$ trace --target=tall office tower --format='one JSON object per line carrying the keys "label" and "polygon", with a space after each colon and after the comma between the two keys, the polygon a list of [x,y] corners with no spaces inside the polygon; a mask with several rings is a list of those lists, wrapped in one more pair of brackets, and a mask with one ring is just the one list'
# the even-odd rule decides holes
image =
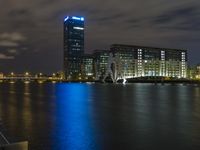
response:
{"label": "tall office tower", "polygon": [[69,16],[64,19],[64,65],[65,79],[72,80],[76,80],[81,74],[81,57],[83,56],[84,52],[84,18],[82,17],[73,16]]}

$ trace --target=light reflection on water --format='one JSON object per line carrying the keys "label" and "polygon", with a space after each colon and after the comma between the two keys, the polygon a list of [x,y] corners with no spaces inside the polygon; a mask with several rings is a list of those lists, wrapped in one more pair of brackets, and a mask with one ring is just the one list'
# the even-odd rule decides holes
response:
{"label": "light reflection on water", "polygon": [[57,104],[57,116],[59,116],[58,120],[56,120],[58,126],[57,130],[58,143],[60,144],[61,148],[61,149],[76,150],[92,150],[97,148],[95,141],[95,136],[93,132],[94,128],[92,125],[92,119],[89,101],[91,92],[91,87],[86,84],[57,84],[56,88]]}
{"label": "light reflection on water", "polygon": [[38,84],[34,83],[26,84],[17,83],[13,84],[0,83],[0,117],[3,123],[1,129],[8,137],[9,141],[29,140],[31,150],[120,150],[124,149],[127,150],[138,149],[142,150],[151,149],[174,149],[178,150],[187,149],[192,149],[196,150],[200,149],[200,86],[186,85],[172,85],[168,84],[164,85],[144,84],[128,84],[124,85],[120,84],[87,84],[71,83],[65,84],[61,83],[57,84]]}

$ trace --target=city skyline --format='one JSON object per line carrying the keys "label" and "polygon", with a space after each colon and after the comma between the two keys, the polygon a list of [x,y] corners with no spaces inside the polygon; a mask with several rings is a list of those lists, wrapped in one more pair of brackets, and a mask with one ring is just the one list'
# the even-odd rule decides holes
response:
{"label": "city skyline", "polygon": [[[85,53],[91,53],[96,49],[109,49],[109,45],[117,43],[122,44],[140,45],[158,47],[174,48],[183,49],[188,49],[189,61],[190,64],[194,64],[199,63],[199,45],[198,43],[200,39],[199,22],[200,15],[199,11],[199,7],[200,2],[196,0],[188,1],[184,0],[180,2],[176,1],[171,2],[164,0],[157,0],[153,2],[148,2],[136,0],[132,1],[127,0],[125,4],[119,1],[89,1],[79,2],[69,1],[67,2],[62,0],[56,1],[52,0],[51,2],[44,0],[40,1],[28,2],[23,0],[9,1],[4,0],[0,2],[0,6],[5,6],[0,11],[0,51],[0,72],[8,72],[12,71],[17,72],[22,72],[26,71],[35,72],[42,72],[49,73],[62,70],[63,46],[63,19],[69,15],[85,16]],[[103,3],[105,7],[98,7]]]}

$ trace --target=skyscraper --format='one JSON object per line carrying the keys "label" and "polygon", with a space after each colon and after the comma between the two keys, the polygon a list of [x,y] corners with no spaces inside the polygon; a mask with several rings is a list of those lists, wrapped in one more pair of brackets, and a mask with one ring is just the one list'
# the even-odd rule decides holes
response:
{"label": "skyscraper", "polygon": [[64,66],[65,78],[71,80],[77,79],[78,77],[81,73],[81,57],[83,56],[84,52],[84,18],[82,17],[73,16],[69,16],[64,19]]}

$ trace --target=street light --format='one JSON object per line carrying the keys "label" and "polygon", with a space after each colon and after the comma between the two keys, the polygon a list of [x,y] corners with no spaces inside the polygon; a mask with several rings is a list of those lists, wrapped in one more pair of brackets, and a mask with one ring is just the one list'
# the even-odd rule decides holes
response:
{"label": "street light", "polygon": [[29,76],[29,73],[27,72],[26,71],[25,76]]}

